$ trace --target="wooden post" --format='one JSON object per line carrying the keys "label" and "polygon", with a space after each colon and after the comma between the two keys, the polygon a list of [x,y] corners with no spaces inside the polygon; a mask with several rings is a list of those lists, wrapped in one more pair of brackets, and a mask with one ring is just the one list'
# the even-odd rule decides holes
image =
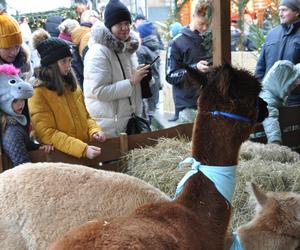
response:
{"label": "wooden post", "polygon": [[[128,135],[125,133],[120,133],[120,147],[121,155],[123,156],[128,153]],[[120,164],[122,161],[122,167],[121,171],[123,172],[124,170],[124,173],[127,169],[128,168],[127,159],[124,158],[126,157],[122,158],[121,157],[121,161]]]}
{"label": "wooden post", "polygon": [[231,39],[230,28],[230,0],[214,0],[213,3],[212,19],[213,41],[213,62],[214,66],[220,65],[225,62],[231,63],[231,48],[230,43]]}
{"label": "wooden post", "polygon": [[126,155],[124,154],[128,153],[128,135],[125,133],[120,133],[120,150],[122,155]]}

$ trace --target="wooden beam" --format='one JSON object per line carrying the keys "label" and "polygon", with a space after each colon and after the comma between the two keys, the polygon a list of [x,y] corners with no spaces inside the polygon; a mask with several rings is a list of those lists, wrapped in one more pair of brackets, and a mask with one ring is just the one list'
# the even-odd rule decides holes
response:
{"label": "wooden beam", "polygon": [[214,66],[220,65],[224,62],[231,63],[231,48],[230,43],[231,39],[230,28],[230,0],[214,0],[213,3],[212,19],[213,41],[213,62]]}

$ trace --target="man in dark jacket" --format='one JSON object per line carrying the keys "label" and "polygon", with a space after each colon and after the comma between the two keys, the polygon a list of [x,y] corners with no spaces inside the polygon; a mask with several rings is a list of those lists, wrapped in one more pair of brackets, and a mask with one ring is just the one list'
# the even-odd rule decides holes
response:
{"label": "man in dark jacket", "polygon": [[[295,64],[300,63],[300,0],[281,0],[279,10],[279,15],[281,24],[272,29],[268,35],[264,44],[259,58],[257,63],[255,75],[261,80],[262,80],[269,70],[274,64],[277,60],[288,60]],[[288,105],[293,105],[300,104],[300,86],[292,92],[287,101]]]}
{"label": "man in dark jacket", "polygon": [[212,43],[212,34],[209,28],[209,21],[207,15],[209,5],[202,7],[201,3],[194,5],[192,9],[193,13],[191,23],[189,26],[183,28],[181,32],[169,43],[166,62],[166,81],[173,85],[173,95],[175,107],[175,114],[173,118],[169,119],[169,121],[176,121],[179,117],[179,112],[187,108],[192,109],[197,109],[197,94],[193,87],[189,82],[185,81],[186,70],[186,66],[192,67],[203,73],[207,72],[209,65],[212,61],[212,55],[211,51]]}

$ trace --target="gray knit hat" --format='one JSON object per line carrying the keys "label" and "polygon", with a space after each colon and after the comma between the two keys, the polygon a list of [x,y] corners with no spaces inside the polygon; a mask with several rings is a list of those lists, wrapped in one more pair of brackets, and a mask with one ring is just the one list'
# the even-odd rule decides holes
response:
{"label": "gray knit hat", "polygon": [[281,7],[282,5],[287,7],[295,11],[299,11],[300,13],[300,0],[281,0],[280,5]]}

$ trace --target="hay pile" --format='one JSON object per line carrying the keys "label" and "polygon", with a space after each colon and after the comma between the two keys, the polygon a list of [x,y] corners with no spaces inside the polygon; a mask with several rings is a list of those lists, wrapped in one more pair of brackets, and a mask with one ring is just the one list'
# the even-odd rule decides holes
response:
{"label": "hay pile", "polygon": [[[232,229],[234,230],[240,225],[250,220],[253,211],[253,207],[249,201],[249,195],[245,184],[250,181],[254,182],[261,186],[264,190],[273,191],[291,191],[300,192],[300,155],[292,151],[287,147],[269,144],[265,145],[248,141],[242,145],[240,153],[240,160],[237,173],[237,182],[236,189],[233,201],[234,212],[232,220]],[[127,173],[142,179],[160,189],[171,197],[175,194],[176,185],[190,168],[186,167],[182,169],[177,168],[178,163],[191,155],[191,143],[185,138],[176,139],[160,138],[156,146],[133,150],[126,156],[128,164]]]}
{"label": "hay pile", "polygon": [[177,183],[178,183],[185,174],[189,168],[185,168],[181,169],[177,168],[178,163],[182,161],[187,157],[191,155],[191,143],[185,138],[176,139],[160,138],[156,146],[154,147],[146,147],[144,148],[131,150],[127,156],[127,174],[137,177],[153,185],[172,197],[175,193]]}

